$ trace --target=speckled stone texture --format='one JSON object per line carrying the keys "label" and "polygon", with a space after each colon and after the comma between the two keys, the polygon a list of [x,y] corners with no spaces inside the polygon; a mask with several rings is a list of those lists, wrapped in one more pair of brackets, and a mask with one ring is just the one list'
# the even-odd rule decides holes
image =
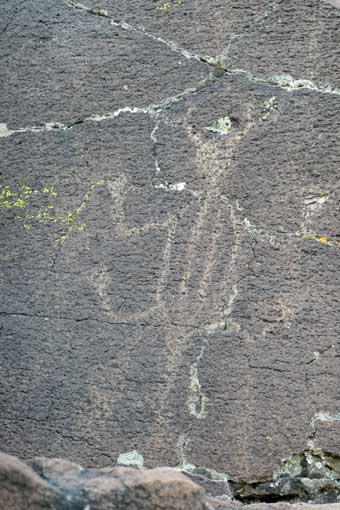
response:
{"label": "speckled stone texture", "polygon": [[334,0],[259,0],[252,2],[222,0],[118,1],[7,0],[2,7],[0,22],[1,71],[0,76],[0,182],[1,242],[0,445],[5,452],[27,458],[34,456],[61,456],[92,467],[114,464],[119,456],[130,465],[133,450],[144,467],[176,466],[211,479],[246,484],[271,481],[292,454],[340,455],[339,357],[340,353],[340,218],[339,214],[340,136],[340,3]]}

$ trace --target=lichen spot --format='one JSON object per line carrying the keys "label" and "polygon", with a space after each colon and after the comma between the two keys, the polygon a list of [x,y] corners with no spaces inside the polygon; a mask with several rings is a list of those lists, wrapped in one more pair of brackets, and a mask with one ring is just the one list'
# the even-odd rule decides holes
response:
{"label": "lichen spot", "polygon": [[220,118],[213,122],[210,126],[206,127],[206,130],[211,131],[209,132],[217,133],[221,135],[225,135],[231,131],[232,125],[230,117],[226,116]]}

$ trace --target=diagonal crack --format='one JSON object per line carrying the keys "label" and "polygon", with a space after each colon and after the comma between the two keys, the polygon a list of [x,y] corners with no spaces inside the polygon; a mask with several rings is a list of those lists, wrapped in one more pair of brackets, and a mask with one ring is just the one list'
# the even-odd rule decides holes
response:
{"label": "diagonal crack", "polygon": [[302,78],[295,78],[289,74],[274,75],[266,77],[257,75],[247,70],[238,68],[230,69],[223,64],[218,56],[201,55],[179,46],[173,41],[165,39],[146,30],[144,26],[136,27],[120,20],[116,20],[108,11],[100,9],[95,9],[73,1],[74,0],[64,0],[65,4],[79,11],[103,17],[111,20],[111,24],[122,29],[141,34],[153,40],[165,45],[173,51],[181,55],[188,60],[192,59],[202,63],[211,67],[214,75],[219,76],[225,74],[228,76],[242,76],[249,82],[266,85],[283,89],[292,92],[299,90],[309,90],[321,94],[340,95],[340,89],[326,84],[319,84],[313,81]]}
{"label": "diagonal crack", "polygon": [[126,22],[120,20],[116,20],[107,10],[91,8],[72,0],[64,0],[65,4],[74,9],[82,12],[106,18],[110,20],[112,25],[128,31],[140,34],[153,40],[159,42],[187,59],[192,59],[205,64],[208,65],[208,61],[210,57],[204,57],[179,46],[174,41],[169,41],[146,30],[144,26],[135,27]]}
{"label": "diagonal crack", "polygon": [[314,351],[313,354],[313,358],[306,362],[306,365],[309,365],[315,362],[316,361],[322,356],[332,349],[336,348],[335,347],[335,345],[330,345],[326,347],[325,348],[318,351]]}

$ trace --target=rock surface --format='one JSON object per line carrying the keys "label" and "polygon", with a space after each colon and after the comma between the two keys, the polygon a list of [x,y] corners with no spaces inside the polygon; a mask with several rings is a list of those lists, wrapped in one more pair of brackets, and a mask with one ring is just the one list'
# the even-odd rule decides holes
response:
{"label": "rock surface", "polygon": [[[238,497],[258,497],[255,492],[271,491],[271,483],[294,455],[303,462],[310,455],[328,459],[323,469],[338,483],[336,462],[340,453],[339,363],[340,355],[340,224],[339,207],[340,115],[340,3],[334,0],[259,0],[255,2],[178,0],[163,1],[67,0],[7,0],[0,18],[1,73],[0,122],[1,180],[0,184],[1,240],[0,444],[7,453],[26,458],[37,456],[63,457],[93,467],[115,464],[118,458],[149,467],[168,465],[221,480],[232,480]],[[310,497],[308,476],[300,497]],[[311,481],[313,498],[318,484]],[[273,495],[276,499],[282,491],[276,487]]]}

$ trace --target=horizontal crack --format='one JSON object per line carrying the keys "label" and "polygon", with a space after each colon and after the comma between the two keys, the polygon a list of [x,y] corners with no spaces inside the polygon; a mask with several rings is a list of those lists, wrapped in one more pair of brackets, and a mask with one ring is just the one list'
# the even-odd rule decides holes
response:
{"label": "horizontal crack", "polygon": [[99,319],[94,317],[88,317],[76,318],[62,315],[58,316],[50,316],[38,314],[31,313],[17,312],[10,312],[0,311],[0,316],[7,317],[24,317],[41,319],[48,320],[52,320],[71,321],[79,323],[89,321],[117,326],[133,326],[137,325],[141,326],[149,325],[152,327],[165,327],[163,326],[181,328],[184,330],[189,329],[197,332],[197,334],[201,334],[206,331],[205,327],[200,326],[189,323],[188,324],[181,322],[154,322],[144,322],[140,320],[137,322],[130,321],[112,320]]}
{"label": "horizontal crack", "polygon": [[144,107],[132,106],[123,107],[113,111],[102,114],[97,114],[88,116],[82,119],[78,119],[72,123],[66,124],[59,122],[47,122],[41,125],[35,126],[28,126],[15,129],[9,129],[6,123],[0,123],[0,138],[5,138],[16,134],[25,133],[34,133],[49,132],[61,130],[67,130],[72,129],[76,126],[86,123],[95,123],[113,120],[125,114],[141,114],[148,115],[152,118],[154,118],[162,111],[179,102],[187,97],[196,93],[203,89],[206,85],[212,81],[210,76],[199,81],[196,87],[187,88],[182,92],[176,95],[167,97],[158,103],[152,103]]}
{"label": "horizontal crack", "polygon": [[289,74],[275,75],[267,77],[263,77],[257,76],[247,70],[239,69],[230,69],[222,67],[227,75],[237,75],[245,77],[250,82],[257,83],[283,89],[292,92],[305,89],[321,94],[340,95],[340,89],[334,88],[328,85],[319,85],[312,81],[306,79],[294,78]]}
{"label": "horizontal crack", "polygon": [[91,317],[86,317],[77,319],[72,317],[64,316],[49,316],[36,314],[32,314],[16,312],[0,312],[0,316],[8,317],[13,316],[43,319],[46,320],[61,320],[77,322],[81,322],[92,321],[100,323],[115,325],[131,326],[132,322],[110,321],[104,320]]}
{"label": "horizontal crack", "polygon": [[254,238],[260,240],[264,240],[272,244],[278,241],[285,242],[291,239],[298,239],[298,238],[317,242],[321,244],[333,247],[340,248],[340,241],[334,238],[327,237],[323,235],[313,233],[305,231],[287,232],[282,231],[282,232],[268,230],[268,229],[255,225],[246,218],[241,219],[243,220],[238,220],[239,226],[242,228]]}

